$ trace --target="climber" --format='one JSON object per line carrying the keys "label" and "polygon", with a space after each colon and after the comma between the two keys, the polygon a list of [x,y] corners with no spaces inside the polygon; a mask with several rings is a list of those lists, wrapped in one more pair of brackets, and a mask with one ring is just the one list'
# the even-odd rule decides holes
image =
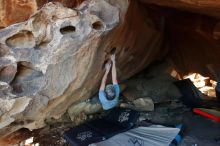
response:
{"label": "climber", "polygon": [[[105,65],[105,73],[102,79],[101,85],[99,91],[99,99],[101,103],[104,110],[108,110],[114,107],[118,104],[119,100],[120,88],[118,84],[117,78],[116,67],[115,54],[114,54],[112,55],[111,56],[111,62],[107,62]],[[112,84],[110,84],[105,87],[108,74],[111,68],[112,65]]]}

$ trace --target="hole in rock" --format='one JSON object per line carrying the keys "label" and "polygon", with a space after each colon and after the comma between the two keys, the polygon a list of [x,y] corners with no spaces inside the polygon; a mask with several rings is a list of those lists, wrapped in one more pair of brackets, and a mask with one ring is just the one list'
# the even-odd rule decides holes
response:
{"label": "hole in rock", "polygon": [[45,42],[42,42],[35,47],[36,51],[37,50],[43,49],[48,47],[47,46],[49,43],[49,41]]}
{"label": "hole in rock", "polygon": [[17,94],[16,93],[18,94],[23,92],[23,90],[22,85],[14,84],[15,85],[12,84],[13,93]]}
{"label": "hole in rock", "polygon": [[101,21],[97,21],[92,24],[92,28],[96,30],[100,30],[103,29],[103,23]]}
{"label": "hole in rock", "polygon": [[60,29],[61,34],[65,35],[66,34],[70,34],[74,32],[75,32],[76,28],[73,26],[67,26]]}
{"label": "hole in rock", "polygon": [[115,54],[116,50],[116,47],[113,47],[110,52],[111,54]]}
{"label": "hole in rock", "polygon": [[7,82],[8,83],[12,80],[13,80],[14,77],[17,71],[15,66],[11,65],[4,67],[1,69],[0,70],[0,81]]}
{"label": "hole in rock", "polygon": [[108,61],[110,60],[105,60],[102,66],[102,69],[106,69],[105,68],[106,63],[110,62]]}
{"label": "hole in rock", "polygon": [[19,33],[15,34],[7,39],[6,42],[6,43],[9,47],[20,48],[33,48],[35,45],[35,39],[32,33],[32,32],[25,30],[21,31]]}
{"label": "hole in rock", "polygon": [[[24,91],[23,83],[24,84],[28,83],[27,84],[32,81],[39,77],[41,77],[43,75],[42,72],[35,70],[30,62],[20,61],[22,62],[18,62],[17,67],[17,73],[16,73],[14,78],[12,82],[11,83],[12,88],[13,86],[13,91],[16,93],[20,93]],[[33,86],[35,86],[34,84]],[[26,86],[25,88],[27,88]],[[37,88],[37,85],[36,86]]]}

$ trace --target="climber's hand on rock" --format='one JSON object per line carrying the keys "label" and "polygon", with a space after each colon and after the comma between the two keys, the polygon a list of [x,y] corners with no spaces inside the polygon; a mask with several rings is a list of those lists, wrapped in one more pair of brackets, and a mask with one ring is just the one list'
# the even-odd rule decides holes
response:
{"label": "climber's hand on rock", "polygon": [[109,71],[111,67],[111,62],[107,62],[105,65],[106,72],[107,71]]}
{"label": "climber's hand on rock", "polygon": [[111,57],[111,61],[114,62],[115,62],[115,54],[112,54]]}

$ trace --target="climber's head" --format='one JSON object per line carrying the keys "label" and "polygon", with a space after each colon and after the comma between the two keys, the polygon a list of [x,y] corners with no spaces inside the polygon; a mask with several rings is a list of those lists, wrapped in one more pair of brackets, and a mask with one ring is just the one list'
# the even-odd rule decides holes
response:
{"label": "climber's head", "polygon": [[115,89],[113,85],[112,84],[108,84],[110,85],[107,85],[105,89],[106,97],[108,100],[113,100],[115,97]]}

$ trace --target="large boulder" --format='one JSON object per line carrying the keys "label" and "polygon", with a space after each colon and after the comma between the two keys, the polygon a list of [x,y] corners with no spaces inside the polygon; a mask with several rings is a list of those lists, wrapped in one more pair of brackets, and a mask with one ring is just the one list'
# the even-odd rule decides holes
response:
{"label": "large boulder", "polygon": [[135,1],[131,1],[130,7],[127,0],[122,1],[112,0],[90,0],[82,3],[81,5],[74,9],[67,8],[58,3],[48,3],[45,6],[26,21],[21,23],[12,25],[0,31],[0,99],[9,105],[1,109],[0,128],[0,136],[4,137],[13,132],[21,128],[37,129],[45,126],[45,120],[53,118],[58,119],[67,111],[70,106],[88,98],[98,91],[99,85],[104,72],[103,66],[113,50],[116,50],[116,56],[118,77],[121,82],[140,71],[155,60],[163,56],[165,50],[160,48],[163,36],[162,31],[163,27],[156,27],[154,23],[149,19],[145,8]]}

